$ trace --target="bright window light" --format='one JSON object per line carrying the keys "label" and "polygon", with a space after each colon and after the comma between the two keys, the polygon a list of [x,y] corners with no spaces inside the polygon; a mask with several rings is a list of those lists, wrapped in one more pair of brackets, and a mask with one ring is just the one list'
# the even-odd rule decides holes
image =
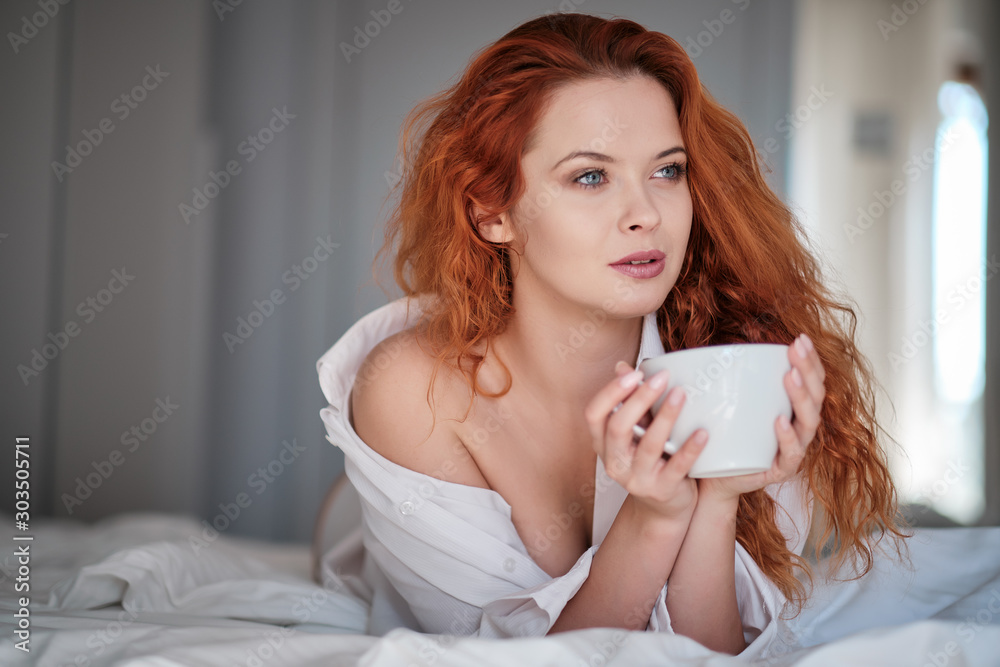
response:
{"label": "bright window light", "polygon": [[968,404],[976,400],[983,392],[985,361],[985,308],[984,281],[987,276],[985,250],[987,151],[986,132],[987,118],[985,108],[974,88],[967,84],[950,81],[941,86],[938,100],[944,119],[940,127],[934,172],[933,257],[934,311],[938,319],[938,330],[934,339],[935,386],[939,398],[949,403]]}
{"label": "bright window light", "polygon": [[973,522],[983,509],[983,392],[985,381],[985,286],[993,270],[985,255],[987,159],[987,111],[977,91],[968,84],[949,80],[940,87],[938,102],[943,118],[939,127],[934,168],[934,201],[932,213],[932,310],[937,325],[933,337],[934,431],[944,448],[938,450],[937,467],[927,498],[936,510],[963,523]]}

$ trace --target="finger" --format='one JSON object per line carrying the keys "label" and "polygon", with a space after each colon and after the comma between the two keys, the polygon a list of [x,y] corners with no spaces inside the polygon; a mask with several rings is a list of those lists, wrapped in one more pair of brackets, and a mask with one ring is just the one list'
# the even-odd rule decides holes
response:
{"label": "finger", "polygon": [[653,419],[653,417],[649,411],[646,411],[637,423],[637,425],[645,429],[649,426]]}
{"label": "finger", "polygon": [[642,381],[643,375],[642,370],[633,370],[623,375],[618,376],[610,381],[595,394],[585,409],[584,416],[587,422],[599,427],[602,434],[605,421],[607,417],[619,403],[629,396]]}
{"label": "finger", "polygon": [[809,353],[809,355],[813,360],[819,371],[819,377],[821,384],[825,383],[826,373],[822,363],[822,360],[811,339],[807,334],[803,333],[800,336]]}
{"label": "finger", "polygon": [[652,376],[624,401],[620,409],[615,412],[608,421],[607,436],[617,442],[628,442],[631,446],[633,439],[633,427],[651,407],[654,402],[664,391],[669,378],[669,373],[664,370]]}
{"label": "finger", "polygon": [[591,435],[594,447],[598,455],[607,461],[606,440],[606,431],[609,416],[624,399],[635,390],[636,386],[641,382],[642,372],[636,370],[613,380],[606,385],[593,397],[584,410],[584,417]]}
{"label": "finger", "polygon": [[773,481],[780,481],[796,474],[805,456],[805,447],[796,432],[785,416],[781,415],[776,419],[775,429],[778,440],[778,450],[775,463],[772,467]]}
{"label": "finger", "polygon": [[688,475],[693,465],[707,443],[708,439],[708,433],[704,428],[699,428],[688,438],[679,450],[666,461],[660,472],[668,482],[676,483]]}
{"label": "finger", "polygon": [[[615,366],[614,370],[617,377],[621,377],[633,371],[633,368],[624,361],[618,361]],[[648,412],[638,421],[638,426],[645,427],[651,421],[651,417]],[[622,407],[622,403],[618,403],[612,411],[616,411]],[[636,438],[641,437],[642,433],[636,433]]]}
{"label": "finger", "polygon": [[663,392],[670,375],[664,370],[654,375],[632,393],[607,422],[605,451],[621,460],[627,460],[630,474],[649,478],[651,465],[656,459],[647,455],[638,464],[634,457],[639,448],[635,441],[635,426],[649,410],[653,403]]}
{"label": "finger", "polygon": [[791,371],[785,374],[784,383],[787,392],[790,399],[794,416],[793,426],[801,439],[805,442],[810,442],[819,424],[819,408],[809,391],[805,386],[803,377],[798,368],[793,367]]}
{"label": "finger", "polygon": [[789,358],[794,368],[798,368],[806,386],[814,400],[817,404],[821,404],[825,396],[825,371],[820,358],[808,336],[803,333],[790,345]]}
{"label": "finger", "polygon": [[667,392],[666,397],[656,414],[646,429],[646,433],[640,441],[638,447],[635,452],[633,465],[637,471],[654,472],[654,464],[661,462],[664,444],[670,436],[686,397],[684,389],[680,386],[675,386]]}

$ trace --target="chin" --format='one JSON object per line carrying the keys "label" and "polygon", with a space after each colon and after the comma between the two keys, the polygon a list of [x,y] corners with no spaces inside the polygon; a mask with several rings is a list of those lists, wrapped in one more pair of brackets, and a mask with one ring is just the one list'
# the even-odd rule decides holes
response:
{"label": "chin", "polygon": [[611,297],[604,302],[602,309],[613,319],[627,319],[644,316],[659,309],[666,297],[665,293],[661,298],[624,298],[617,295]]}
{"label": "chin", "polygon": [[[656,285],[652,284],[642,285],[629,285],[623,288],[619,285],[609,298],[614,303],[606,309],[619,317],[641,316],[658,310],[666,299],[673,285],[673,280],[669,284],[663,283]],[[609,304],[606,299],[605,304]]]}

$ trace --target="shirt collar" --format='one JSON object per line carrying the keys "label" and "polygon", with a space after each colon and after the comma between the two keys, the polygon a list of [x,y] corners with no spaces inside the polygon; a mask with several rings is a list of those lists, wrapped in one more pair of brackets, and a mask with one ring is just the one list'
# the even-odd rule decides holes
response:
{"label": "shirt collar", "polygon": [[639,364],[646,359],[664,354],[665,350],[660,337],[657,325],[656,315],[655,311],[644,316],[640,347],[637,360],[633,368],[638,368]]}

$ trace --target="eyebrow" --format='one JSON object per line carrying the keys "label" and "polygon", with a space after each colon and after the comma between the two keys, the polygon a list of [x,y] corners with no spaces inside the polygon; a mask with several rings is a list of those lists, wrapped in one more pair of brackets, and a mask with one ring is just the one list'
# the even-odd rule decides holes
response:
{"label": "eyebrow", "polygon": [[[566,156],[557,162],[552,168],[553,171],[562,163],[569,160],[580,157],[585,157],[590,159],[612,163],[616,162],[615,158],[601,153],[590,151],[576,151]],[[663,151],[656,155],[652,160],[658,160],[678,152],[687,154],[685,150],[682,146],[676,146]]]}

